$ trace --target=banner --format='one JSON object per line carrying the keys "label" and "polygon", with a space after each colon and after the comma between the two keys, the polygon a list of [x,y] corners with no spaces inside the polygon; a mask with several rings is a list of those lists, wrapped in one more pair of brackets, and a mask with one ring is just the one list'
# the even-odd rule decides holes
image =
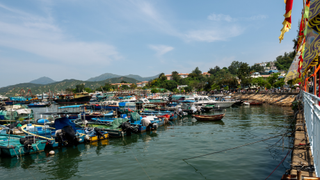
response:
{"label": "banner", "polygon": [[302,77],[304,77],[309,69],[314,66],[318,64],[318,56],[320,52],[320,38],[319,34],[320,30],[320,1],[317,1],[311,0],[311,2],[309,10],[309,19],[308,23],[306,39],[305,50],[301,71]]}
{"label": "banner", "polygon": [[291,16],[292,10],[293,0],[284,0],[284,1],[286,5],[286,13],[284,15],[285,18],[282,24],[283,24],[283,26],[281,30],[281,35],[279,36],[280,44],[282,40],[283,40],[285,32],[288,32],[291,27]]}

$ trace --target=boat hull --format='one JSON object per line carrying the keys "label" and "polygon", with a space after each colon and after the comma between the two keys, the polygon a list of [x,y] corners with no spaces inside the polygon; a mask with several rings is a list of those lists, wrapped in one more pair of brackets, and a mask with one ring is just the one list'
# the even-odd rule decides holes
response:
{"label": "boat hull", "polygon": [[226,114],[221,114],[217,115],[210,115],[212,116],[208,115],[194,115],[193,117],[195,118],[199,121],[218,121],[222,119],[225,115]]}
{"label": "boat hull", "polygon": [[89,102],[91,98],[91,96],[83,96],[85,97],[81,97],[72,99],[59,99],[53,100],[60,105],[69,105],[84,104],[89,103]]}

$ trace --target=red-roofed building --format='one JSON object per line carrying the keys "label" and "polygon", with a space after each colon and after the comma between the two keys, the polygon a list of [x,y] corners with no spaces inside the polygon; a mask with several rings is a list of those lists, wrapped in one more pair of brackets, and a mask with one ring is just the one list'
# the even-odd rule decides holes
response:
{"label": "red-roofed building", "polygon": [[137,83],[137,87],[143,87],[149,82],[147,81],[144,81]]}

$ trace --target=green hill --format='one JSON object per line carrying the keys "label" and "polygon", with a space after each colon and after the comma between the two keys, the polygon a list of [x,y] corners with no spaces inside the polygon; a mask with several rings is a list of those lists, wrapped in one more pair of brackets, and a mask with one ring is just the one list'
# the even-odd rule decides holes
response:
{"label": "green hill", "polygon": [[76,86],[77,85],[85,83],[85,87],[88,87],[92,89],[95,89],[99,87],[104,85],[106,83],[120,83],[121,81],[125,81],[129,83],[136,83],[140,81],[131,78],[125,77],[116,77],[118,78],[105,79],[107,80],[91,82],[89,81],[84,81],[72,79],[67,79],[62,81],[44,85],[39,84],[25,83],[18,84],[0,88],[0,93],[1,95],[10,96],[14,96],[15,94],[19,94],[22,89],[26,92],[30,89],[33,95],[34,94],[40,94],[44,92],[49,92],[49,91],[57,93],[63,91],[68,88],[75,88]]}
{"label": "green hill", "polygon": [[47,84],[54,83],[55,81],[50,78],[44,76],[44,77],[39,78],[29,82],[29,83],[36,84],[44,84],[42,85]]}
{"label": "green hill", "polygon": [[103,74],[99,76],[88,79],[87,81],[100,81],[112,78],[120,77],[124,77],[131,78],[135,79],[139,81],[148,81],[156,78],[160,75],[159,74],[154,76],[148,77],[142,77],[138,75],[134,75],[132,74],[122,76],[110,73],[107,73]]}

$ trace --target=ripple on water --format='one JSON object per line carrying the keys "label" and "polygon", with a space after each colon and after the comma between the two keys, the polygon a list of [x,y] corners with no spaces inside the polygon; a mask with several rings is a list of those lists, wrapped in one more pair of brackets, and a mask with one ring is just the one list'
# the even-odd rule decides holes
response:
{"label": "ripple on water", "polygon": [[[56,149],[56,155],[47,157],[44,153],[24,157],[19,160],[15,158],[0,158],[0,167],[1,179],[95,179],[99,178],[118,179],[153,179],[262,179],[267,177],[284,157],[287,151],[282,151],[281,145],[271,146],[280,139],[273,139],[236,149],[184,161],[183,159],[215,152],[249,143],[286,131],[291,117],[290,110],[284,108],[264,105],[263,107],[243,107],[228,109],[223,120],[218,122],[192,122],[192,118],[188,117],[181,120],[174,121],[172,126],[161,127],[152,133],[148,132],[119,139],[111,139],[103,143],[95,143],[88,145],[80,145],[76,148],[68,148]],[[280,179],[281,175],[285,173],[285,166],[289,167],[288,160],[272,175],[271,179]],[[288,146],[287,138],[284,146]]]}

